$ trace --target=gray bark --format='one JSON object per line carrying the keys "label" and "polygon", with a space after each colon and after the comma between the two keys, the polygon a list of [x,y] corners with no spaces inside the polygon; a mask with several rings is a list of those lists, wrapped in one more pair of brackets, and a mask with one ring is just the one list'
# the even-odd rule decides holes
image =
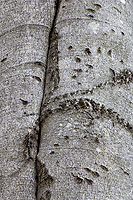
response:
{"label": "gray bark", "polygon": [[1,187],[2,185],[1,199],[6,200],[11,200],[15,199],[24,200],[31,200],[36,199],[36,169],[35,164],[38,142],[39,123],[40,113],[40,109],[43,93],[45,69],[46,67],[47,54],[49,35],[51,29],[54,12],[54,8],[55,4],[54,0],[42,1],[43,0],[34,1],[20,0],[16,1],[12,0],[6,1],[5,0],[0,2],[1,9],[0,20],[0,47],[1,51],[0,55],[1,63],[1,137],[2,144],[1,159]]}
{"label": "gray bark", "polygon": [[[132,199],[131,195],[132,179],[131,170],[132,144],[131,128],[132,118],[132,98],[131,94],[132,90],[132,68],[132,64],[131,12],[132,2],[116,1],[76,1],[73,0],[61,2],[59,11],[55,25],[55,32],[58,37],[58,42],[51,39],[51,46],[47,71],[46,86],[42,116],[43,120],[41,131],[41,140],[38,158],[38,166],[40,172],[40,165],[45,173],[39,173],[38,199],[50,199],[45,196],[51,196],[51,199],[71,200],[89,200],[100,199],[104,200],[121,199],[127,200]],[[58,54],[52,57],[56,49],[58,49]],[[51,78],[51,73],[54,74]]]}
{"label": "gray bark", "polygon": [[103,1],[99,0],[79,0],[45,1],[39,0],[37,1],[1,1],[2,10],[1,15],[0,50],[1,48],[1,105],[2,127],[1,131],[2,141],[1,173],[2,187],[2,199],[22,199],[53,200],[57,199],[62,200],[100,200],[110,200],[114,199],[129,200],[133,198],[131,193],[133,180],[131,171],[132,163],[132,114],[133,110],[132,101],[132,80],[133,76],[132,67],[132,19],[131,12],[133,8],[132,1],[118,0]]}

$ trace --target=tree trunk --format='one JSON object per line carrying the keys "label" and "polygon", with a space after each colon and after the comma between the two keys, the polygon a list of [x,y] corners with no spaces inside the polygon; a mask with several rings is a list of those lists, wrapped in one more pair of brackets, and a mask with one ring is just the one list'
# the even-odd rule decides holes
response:
{"label": "tree trunk", "polygon": [[132,147],[132,114],[133,110],[132,103],[132,81],[133,75],[131,67],[132,59],[132,24],[131,13],[133,5],[131,0],[129,1],[121,0],[117,1],[113,0],[108,1],[94,0],[55,0],[11,1],[13,0],[5,1],[0,2],[2,8],[1,17],[0,47],[1,51],[1,69],[2,73],[1,84],[1,108],[2,124],[1,128],[2,142],[2,163],[1,167],[2,193],[2,199],[7,200],[17,199],[22,200],[31,200],[35,199],[40,200],[109,200],[116,199],[127,200],[132,199],[131,193],[132,181],[131,167]]}
{"label": "tree trunk", "polygon": [[41,139],[38,157],[38,200],[42,199],[77,200],[104,200],[121,199],[125,200],[132,199],[131,194],[131,187],[132,183],[131,174],[131,147],[131,117],[132,109],[131,82],[132,78],[131,65],[131,8],[132,6],[131,1],[127,2],[123,1],[87,1],[65,0],[61,2],[51,39],[45,91],[42,116],[43,121],[41,129]]}
{"label": "tree trunk", "polygon": [[4,200],[31,200],[36,199],[36,164],[35,164],[38,142],[39,123],[40,115],[40,109],[43,93],[45,69],[46,68],[49,33],[51,29],[54,13],[54,8],[55,4],[54,0],[43,1],[41,0],[36,1],[20,0],[16,1],[12,0],[7,1],[3,0],[0,3],[1,8],[0,45],[1,53],[0,57],[1,61],[1,120],[2,118],[1,126],[2,150],[1,162],[2,198]]}

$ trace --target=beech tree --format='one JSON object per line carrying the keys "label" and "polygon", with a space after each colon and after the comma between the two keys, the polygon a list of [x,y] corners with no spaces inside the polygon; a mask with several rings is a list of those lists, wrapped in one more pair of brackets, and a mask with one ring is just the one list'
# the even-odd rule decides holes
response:
{"label": "beech tree", "polygon": [[131,193],[133,180],[131,171],[132,163],[132,115],[133,111],[132,100],[132,81],[133,77],[132,66],[132,14],[133,4],[132,0],[39,0],[0,0],[1,11],[0,18],[0,49],[1,79],[1,142],[2,146],[1,151],[1,200],[8,200],[79,200],[129,200],[133,198]]}

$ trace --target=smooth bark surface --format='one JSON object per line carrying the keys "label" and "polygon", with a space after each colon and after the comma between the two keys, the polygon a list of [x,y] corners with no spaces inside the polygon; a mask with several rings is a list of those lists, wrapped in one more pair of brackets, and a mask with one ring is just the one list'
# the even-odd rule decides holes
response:
{"label": "smooth bark surface", "polygon": [[1,10],[0,17],[1,15],[0,24],[0,43],[1,77],[1,132],[2,145],[1,152],[1,164],[2,198],[4,200],[17,200],[15,199],[24,200],[31,200],[36,199],[35,192],[36,194],[36,171],[35,164],[38,142],[39,122],[40,108],[43,94],[44,80],[48,46],[49,34],[51,27],[54,14],[54,0],[49,1],[44,1],[40,0],[36,1],[20,0],[16,1],[12,0],[6,1],[5,0],[0,2]]}
{"label": "smooth bark surface", "polygon": [[1,8],[0,21],[0,40],[1,82],[1,139],[2,143],[1,160],[1,188],[2,200],[11,200],[15,199],[24,200],[110,200],[128,200],[132,199],[131,189],[133,181],[131,167],[132,167],[132,115],[133,111],[132,100],[132,80],[133,76],[132,67],[132,17],[131,12],[133,8],[133,4],[131,0],[112,0],[108,1],[104,0],[35,0],[31,1],[25,0],[11,0],[7,1],[3,0],[0,3]]}

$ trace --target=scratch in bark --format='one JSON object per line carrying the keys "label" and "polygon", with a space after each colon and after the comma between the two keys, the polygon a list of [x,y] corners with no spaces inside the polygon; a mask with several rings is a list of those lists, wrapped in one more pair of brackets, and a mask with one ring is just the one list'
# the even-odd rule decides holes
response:
{"label": "scratch in bark", "polygon": [[94,171],[92,171],[92,170],[88,168],[84,168],[86,172],[90,173],[95,177],[99,177],[100,176],[98,172]]}
{"label": "scratch in bark", "polygon": [[125,174],[129,176],[129,173],[127,172],[122,168],[121,169]]}

